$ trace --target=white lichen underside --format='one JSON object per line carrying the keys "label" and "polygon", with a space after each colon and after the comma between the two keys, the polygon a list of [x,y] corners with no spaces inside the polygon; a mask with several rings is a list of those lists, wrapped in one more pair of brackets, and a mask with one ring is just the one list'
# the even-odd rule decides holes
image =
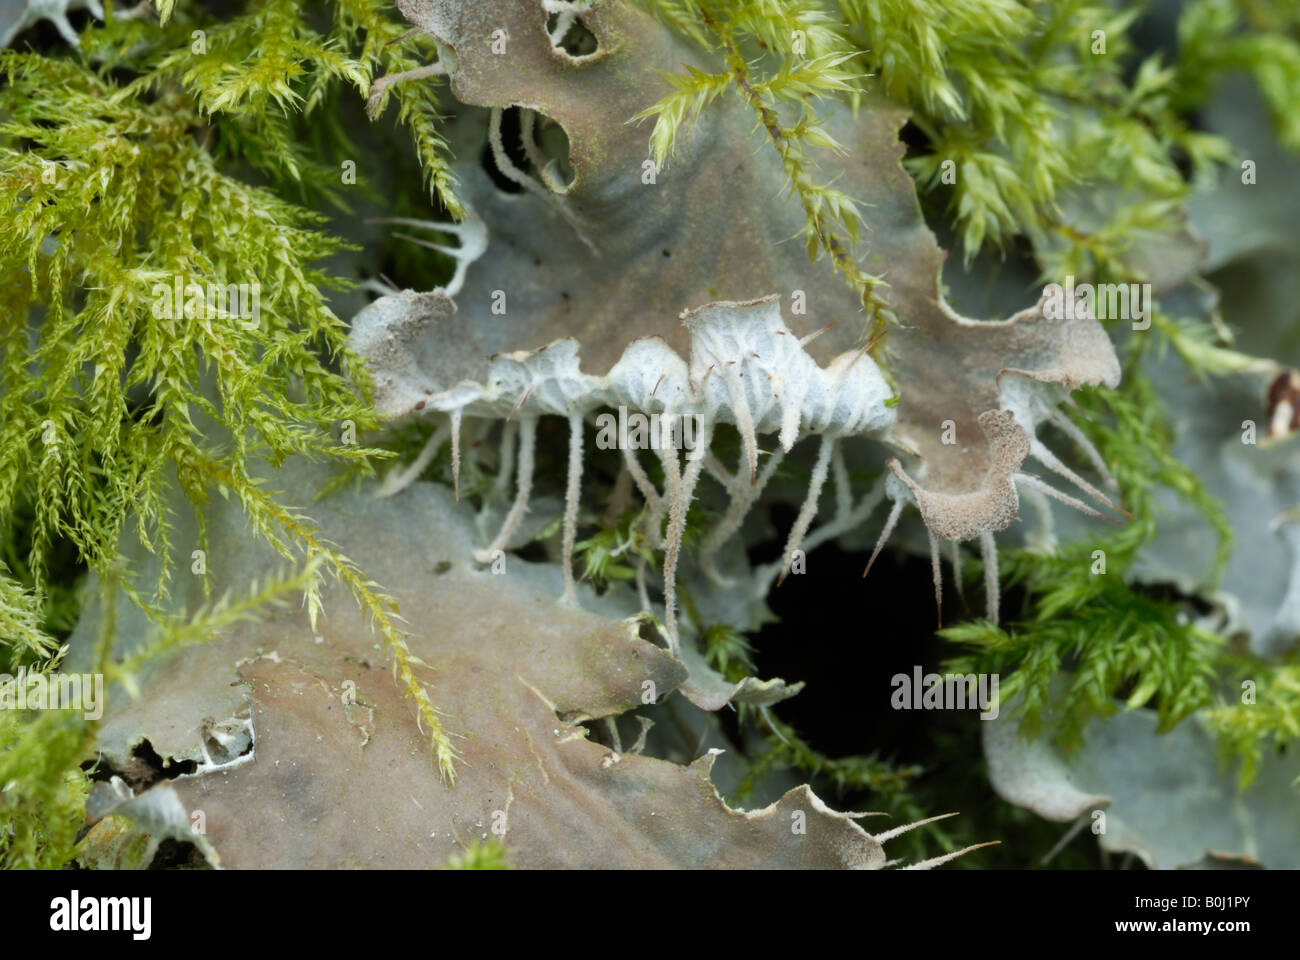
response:
{"label": "white lichen underside", "polygon": [[[576,603],[572,565],[583,464],[583,426],[597,410],[621,408],[646,415],[693,417],[698,424],[694,450],[654,449],[666,476],[663,491],[653,486],[635,450],[623,448],[626,472],[648,507],[643,532],[663,552],[665,626],[670,647],[679,650],[675,581],[687,511],[704,471],[726,489],[731,500],[723,516],[700,543],[700,566],[715,582],[726,583],[716,566],[717,552],[737,531],[787,452],[806,436],[819,438],[809,487],[779,562],[757,574],[760,591],[788,572],[796,550],[837,537],[863,522],[884,495],[893,502],[867,569],[868,573],[907,503],[917,506],[929,531],[936,604],[941,606],[940,546],[946,540],[959,585],[960,542],[978,540],[984,556],[987,616],[996,625],[999,606],[995,534],[1017,520],[1022,487],[1048,519],[1047,497],[1099,519],[1112,519],[1020,468],[1030,456],[1103,506],[1124,513],[1109,497],[1059,460],[1035,435],[1044,421],[1061,429],[1083,450],[1110,490],[1116,487],[1097,451],[1059,410],[1069,391],[1059,383],[1006,369],[998,379],[1000,407],[978,418],[991,450],[987,472],[964,494],[925,490],[891,457],[883,480],[853,503],[840,445],[845,438],[861,436],[890,443],[893,391],[865,350],[845,351],[822,368],[805,350],[806,343],[787,329],[776,294],[745,302],[715,302],[680,314],[691,341],[686,359],[657,337],[633,340],[607,374],[583,373],[576,339],[559,339],[538,350],[493,356],[485,382],[451,379],[420,367],[409,345],[417,338],[431,338],[448,358],[457,356],[454,296],[463,286],[466,271],[487,249],[487,228],[472,212],[462,225],[407,223],[453,233],[462,241],[459,248],[435,247],[457,258],[457,270],[448,288],[424,293],[401,291],[382,296],[354,318],[351,341],[372,372],[377,410],[387,418],[418,412],[445,417],[412,465],[386,478],[379,495],[390,496],[415,479],[450,437],[454,483],[459,494],[462,426],[466,418],[508,423],[502,435],[500,484],[514,469],[515,496],[497,535],[475,557],[486,564],[504,550],[527,512],[532,493],[538,417],[559,415],[568,421],[570,442],[563,526],[564,603]],[[734,424],[744,444],[735,468],[723,466],[709,449],[717,423]],[[823,486],[832,474],[836,480],[835,514],[810,535]],[[643,568],[636,579],[643,605],[650,609]],[[761,452],[759,437],[776,434],[777,446]],[[1114,386],[1117,365],[1100,380]]]}

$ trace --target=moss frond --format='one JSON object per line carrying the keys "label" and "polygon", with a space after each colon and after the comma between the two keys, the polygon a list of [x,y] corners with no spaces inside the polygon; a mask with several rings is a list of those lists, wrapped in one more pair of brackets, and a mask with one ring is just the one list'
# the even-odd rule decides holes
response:
{"label": "moss frond", "polygon": [[11,577],[5,565],[0,561],[0,646],[8,646],[8,670],[16,670],[18,666],[36,661],[47,661],[55,656],[59,648],[58,642],[43,630],[40,600]]}
{"label": "moss frond", "polygon": [[[426,665],[410,651],[405,634],[398,626],[400,615],[395,600],[383,593],[379,585],[364,575],[354,562],[321,536],[308,519],[280,503],[255,480],[239,478],[229,464],[204,459],[194,463],[194,468],[219,487],[231,489],[239,498],[252,523],[274,548],[286,557],[293,557],[295,546],[302,550],[310,561],[316,561],[351,592],[387,645],[393,657],[394,680],[415,709],[422,732],[426,726],[440,774],[450,783],[455,783],[455,750],[429,697],[425,684],[415,675],[415,668]],[[313,625],[322,607],[317,582],[313,577],[306,591],[306,601]]]}
{"label": "moss frond", "polygon": [[[213,491],[234,492],[282,555],[323,566],[345,583],[391,646],[398,681],[430,736],[439,769],[451,780],[454,753],[424,689],[388,597],[299,517],[264,493],[248,470],[261,459],[277,466],[290,456],[325,457],[370,471],[369,458],[389,454],[337,440],[344,420],[361,432],[379,426],[368,401],[368,377],[346,342],[346,325],[328,308],[325,291],[345,285],[312,264],[346,248],[319,230],[324,217],[222,172],[211,130],[229,132],[251,117],[257,137],[290,137],[287,112],[313,110],[339,81],[366,90],[369,70],[341,52],[368,24],[381,32],[371,47],[398,31],[390,21],[380,30],[376,3],[352,2],[339,35],[323,37],[306,26],[296,5],[272,0],[223,25],[206,24],[210,59],[164,52],[176,37],[164,31],[134,54],[106,55],[107,66],[140,74],[124,87],[74,61],[0,52],[0,272],[0,297],[11,322],[0,335],[0,522],[8,530],[25,504],[33,510],[22,590],[45,596],[51,550],[65,543],[100,576],[113,564],[129,510],[135,512],[134,534],[159,560],[160,577],[149,595],[124,579],[122,586],[159,625],[177,555],[208,547],[201,509]],[[201,524],[196,543],[176,544],[167,491],[174,475]],[[6,615],[30,625],[31,604],[6,589]],[[318,575],[302,582],[312,613],[319,609]],[[114,51],[115,20],[98,33],[101,51]],[[170,25],[181,32],[191,25],[181,11]],[[23,625],[26,648],[38,642]]]}
{"label": "moss frond", "polygon": [[[339,0],[337,21],[340,34],[354,44],[358,36],[365,36],[360,59],[371,81],[367,89],[373,95],[374,78],[395,77],[420,70],[430,61],[437,62],[438,52],[436,45],[420,32],[410,30],[408,25],[391,19],[385,6],[373,0]],[[431,193],[453,219],[458,221],[464,218],[463,205],[456,193],[457,179],[452,169],[448,144],[439,131],[440,115],[434,86],[428,82],[404,83],[399,80],[385,86],[371,108],[372,117],[383,116],[390,94],[399,100],[398,120],[408,131]]]}
{"label": "moss frond", "polygon": [[483,841],[476,839],[461,852],[450,856],[443,868],[453,870],[498,870],[511,869],[506,846],[495,839]]}
{"label": "moss frond", "polygon": [[1252,77],[1270,111],[1279,140],[1289,149],[1300,152],[1300,121],[1293,107],[1300,97],[1300,12],[1293,4],[1244,0],[1198,0],[1188,4],[1179,21],[1179,57],[1177,63],[1180,106],[1187,108],[1203,102],[1215,84],[1226,72],[1240,70]]}
{"label": "moss frond", "polygon": [[[1269,665],[1251,663],[1242,665],[1237,672],[1242,687],[1235,702],[1229,701],[1206,711],[1205,715],[1211,730],[1218,736],[1221,755],[1224,761],[1240,760],[1239,785],[1243,790],[1251,785],[1267,755],[1285,749],[1300,736],[1300,664]],[[1251,688],[1247,694],[1246,681],[1250,681]]]}

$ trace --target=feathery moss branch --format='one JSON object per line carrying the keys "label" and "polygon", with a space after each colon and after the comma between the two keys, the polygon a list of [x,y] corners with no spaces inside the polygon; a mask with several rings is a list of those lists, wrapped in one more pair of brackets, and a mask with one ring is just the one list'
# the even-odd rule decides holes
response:
{"label": "feathery moss branch", "polygon": [[[414,705],[422,732],[426,724],[439,772],[450,784],[455,782],[455,750],[428,695],[425,684],[415,674],[416,666],[428,666],[410,651],[405,634],[397,625],[400,615],[395,600],[381,592],[381,587],[362,573],[356,564],[320,535],[307,519],[279,503],[255,481],[239,478],[229,465],[203,458],[192,465],[217,485],[230,487],[240,499],[245,511],[264,538],[283,555],[292,556],[292,548],[276,531],[283,531],[297,543],[311,561],[323,562],[324,567],[350,591],[388,646],[393,656],[394,679],[405,696]],[[321,609],[318,591],[311,589],[308,595],[308,607],[313,626]]]}
{"label": "feathery moss branch", "polygon": [[[362,462],[382,452],[339,443],[334,437],[346,420],[362,431],[379,425],[368,403],[366,372],[347,346],[345,325],[327,308],[322,289],[341,284],[308,264],[343,248],[315,229],[323,218],[221,173],[202,141],[204,95],[212,111],[258,99],[232,78],[225,94],[201,93],[198,103],[155,73],[122,89],[73,62],[5,52],[0,62],[7,84],[0,92],[0,266],[5,309],[19,321],[0,331],[0,523],[9,523],[19,501],[36,505],[29,562],[34,591],[42,590],[50,546],[64,539],[101,575],[112,565],[130,508],[141,544],[159,555],[160,576],[153,599],[131,592],[157,618],[168,591],[175,545],[165,497],[169,465],[200,520],[197,549],[207,549],[201,508],[214,484],[234,490],[262,532],[285,523],[312,559],[320,556],[366,609],[395,653],[395,674],[431,738],[439,768],[449,780],[454,752],[412,667],[416,664],[376,586],[288,510],[261,492],[248,466],[263,458],[275,466],[291,455]],[[306,593],[313,616],[321,603],[314,578]],[[219,472],[201,445],[225,451]],[[146,101],[144,91],[155,84],[158,95]]]}

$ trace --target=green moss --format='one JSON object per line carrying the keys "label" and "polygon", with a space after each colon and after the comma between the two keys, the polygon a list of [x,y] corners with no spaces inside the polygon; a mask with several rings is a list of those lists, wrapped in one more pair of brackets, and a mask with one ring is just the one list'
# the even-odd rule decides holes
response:
{"label": "green moss", "polygon": [[[323,573],[347,583],[396,655],[398,681],[416,705],[444,775],[452,777],[453,750],[410,660],[391,600],[252,474],[255,464],[299,456],[330,459],[373,474],[370,459],[390,452],[340,441],[345,425],[361,435],[379,425],[366,396],[367,375],[347,346],[345,325],[328,307],[327,291],[346,286],[314,265],[347,247],[322,231],[323,215],[284,199],[276,183],[338,184],[338,171],[311,160],[300,131],[341,84],[366,92],[373,68],[394,69],[418,56],[419,41],[396,43],[406,28],[377,1],[340,2],[326,34],[314,30],[297,4],[266,0],[221,23],[187,6],[160,26],[116,19],[84,36],[98,70],[80,58],[0,51],[0,308],[10,319],[0,334],[0,523],[9,566],[0,569],[0,646],[7,662],[56,666],[54,628],[66,633],[77,613],[76,584],[53,558],[65,552],[126,592],[158,625],[158,637],[135,648],[124,665],[100,665],[114,679],[128,681],[145,659],[250,615],[292,585],[316,614]],[[87,783],[80,769],[94,730],[73,720],[0,713],[0,859],[7,864],[57,866],[70,859]],[[220,601],[181,626],[165,617],[173,570],[208,545],[199,510],[214,492],[239,497],[252,523],[301,573],[250,592],[245,602]],[[401,109],[435,193],[453,213],[458,212],[426,94],[413,91]],[[132,535],[159,558],[159,581],[144,585],[114,569],[122,535]],[[176,543],[167,496],[176,480],[201,520],[198,543]],[[211,315],[185,284],[211,289],[247,283],[239,315]],[[255,186],[226,172],[241,162],[269,175],[273,186]]]}
{"label": "green moss", "polygon": [[445,868],[455,870],[497,870],[510,869],[507,848],[494,838],[486,841],[474,840],[463,851],[448,858]]}

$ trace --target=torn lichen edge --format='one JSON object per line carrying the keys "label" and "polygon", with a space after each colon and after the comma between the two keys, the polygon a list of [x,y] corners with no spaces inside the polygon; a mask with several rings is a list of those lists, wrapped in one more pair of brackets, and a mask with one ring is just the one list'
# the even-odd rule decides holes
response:
{"label": "torn lichen edge", "polygon": [[115,776],[109,781],[96,783],[87,802],[87,821],[92,825],[111,815],[118,815],[132,822],[139,831],[148,836],[149,844],[144,863],[151,862],[162,840],[169,839],[193,844],[212,868],[222,869],[220,855],[200,830],[194,829],[190,813],[169,779],[165,780],[136,794],[120,777]]}
{"label": "torn lichen edge", "polygon": [[[770,820],[785,808],[800,808],[805,804],[814,812],[834,824],[842,824],[845,831],[844,839],[840,843],[838,853],[842,863],[848,868],[874,870],[900,865],[901,861],[886,859],[882,844],[900,835],[922,826],[958,815],[954,813],[938,815],[873,834],[860,826],[856,821],[865,817],[881,815],[872,812],[851,813],[834,810],[818,797],[807,783],[794,787],[768,806],[748,811],[732,808],[717,792],[710,775],[715,758],[725,751],[712,748],[689,765],[688,769],[709,785],[716,801],[727,814],[739,816],[750,822]],[[903,866],[904,870],[927,870],[980,848],[995,845],[1000,841],[990,841]]]}

